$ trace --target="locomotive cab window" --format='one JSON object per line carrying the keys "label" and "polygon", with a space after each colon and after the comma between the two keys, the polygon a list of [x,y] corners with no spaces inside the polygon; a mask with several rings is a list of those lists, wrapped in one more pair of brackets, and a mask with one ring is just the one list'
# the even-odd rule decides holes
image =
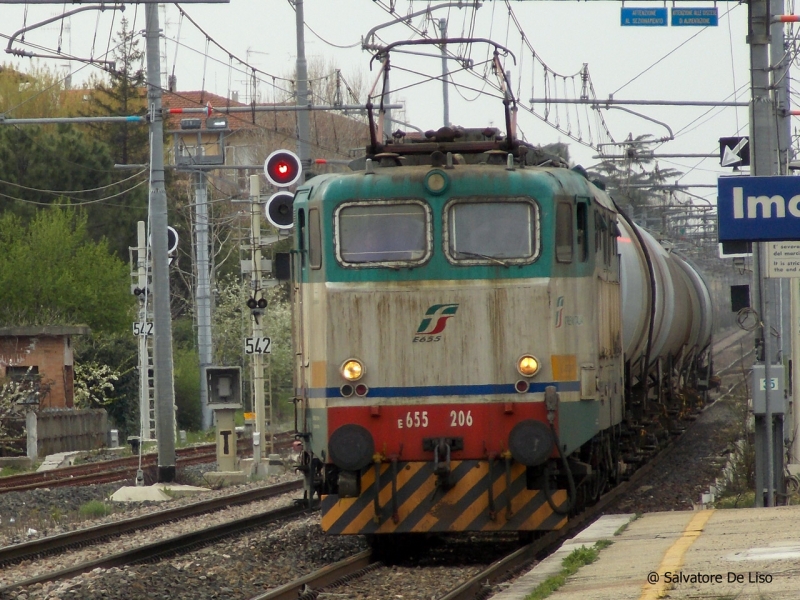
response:
{"label": "locomotive cab window", "polygon": [[571,263],[573,259],[573,213],[571,203],[563,202],[558,202],[556,210],[556,261],[564,263]]}
{"label": "locomotive cab window", "polygon": [[412,266],[425,262],[431,255],[431,220],[429,207],[422,201],[379,201],[346,203],[337,208],[335,216],[337,258],[344,266]]}
{"label": "locomotive cab window", "polygon": [[531,199],[522,198],[493,200],[489,202],[478,199],[457,199],[450,202],[445,208],[447,226],[445,233],[445,246],[447,256],[451,263],[501,265],[533,263],[538,254],[538,213],[537,206]]}
{"label": "locomotive cab window", "polygon": [[588,230],[588,200],[581,201],[580,198],[576,206],[577,211],[576,215],[577,227],[577,239],[578,257],[580,262],[587,262],[589,253]]}
{"label": "locomotive cab window", "polygon": [[311,208],[308,213],[309,217],[309,262],[312,269],[320,269],[322,260],[320,218],[318,208]]}

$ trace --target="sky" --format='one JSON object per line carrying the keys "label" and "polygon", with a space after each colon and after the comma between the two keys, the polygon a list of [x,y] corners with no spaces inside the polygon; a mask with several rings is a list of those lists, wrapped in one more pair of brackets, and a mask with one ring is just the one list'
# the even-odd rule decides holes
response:
{"label": "sky", "polygon": [[[693,101],[747,101],[749,97],[749,51],[745,42],[747,6],[733,2],[718,2],[719,27],[623,27],[620,23],[620,1],[511,1],[510,6],[535,57],[524,41],[504,1],[488,0],[477,9],[440,8],[432,13],[434,19],[447,18],[448,37],[472,35],[491,39],[509,49],[516,57],[502,59],[520,102],[542,114],[546,107],[529,103],[532,96],[543,98],[546,89],[543,65],[560,76],[547,76],[549,94],[573,97],[580,93],[581,79],[573,77],[587,64],[597,99]],[[159,12],[165,37],[163,74],[175,73],[178,91],[205,89],[223,96],[238,92],[240,100],[248,100],[253,88],[238,58],[261,71],[256,89],[261,101],[268,102],[289,90],[296,56],[295,12],[288,0],[232,0],[227,4],[182,4],[183,11],[205,31],[205,35],[171,4]],[[551,105],[549,119],[559,121],[561,132],[522,109],[518,114],[519,134],[534,144],[568,143],[573,161],[587,167],[598,164],[597,151],[570,138],[565,131],[592,143],[604,142],[595,121],[601,114],[614,141],[649,134],[656,138],[675,136],[655,151],[672,154],[718,153],[720,137],[747,135],[747,108],[636,106],[597,111],[590,109]],[[383,9],[391,0],[304,0],[306,52],[309,62],[340,68],[346,80],[353,82],[361,78],[371,85],[377,74],[369,52],[361,50],[361,39],[374,27],[442,2],[395,0],[395,16]],[[405,109],[398,117],[425,131],[443,126],[442,82],[422,81],[441,74],[441,58],[393,53],[390,79],[393,101],[404,101]],[[475,74],[463,71],[453,75],[449,91],[450,123],[467,127],[504,126],[502,105],[495,90],[482,79],[488,45],[452,45],[453,51],[473,61]],[[69,18],[63,29],[59,21],[26,33],[26,40],[49,49],[57,49],[60,36],[62,51],[85,58],[105,55],[120,20],[119,11],[86,11]],[[8,36],[20,29],[62,13],[66,5],[11,5],[0,2],[0,35]],[[719,166],[719,159],[663,158],[658,167],[684,171],[680,184],[715,187],[718,175],[732,172]],[[72,70],[73,85],[86,80],[95,68],[78,62],[42,60],[65,73]],[[378,43],[389,43],[418,37],[404,22],[380,29]],[[144,28],[144,6],[127,5],[124,15],[138,31]],[[717,191],[710,187],[693,187],[690,192],[713,201]],[[411,23],[434,34],[436,25],[416,16]],[[4,59],[25,70],[32,61],[5,55]],[[410,48],[439,56],[438,47]],[[712,7],[713,3],[696,1],[679,6]],[[626,3],[625,7],[661,5],[643,1]],[[606,153],[620,154],[623,146],[605,146]]]}

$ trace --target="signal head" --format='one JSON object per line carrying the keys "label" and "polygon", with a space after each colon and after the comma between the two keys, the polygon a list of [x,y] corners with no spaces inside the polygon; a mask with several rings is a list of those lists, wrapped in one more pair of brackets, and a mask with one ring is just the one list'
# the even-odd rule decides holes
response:
{"label": "signal head", "polygon": [[274,194],[269,198],[265,206],[266,219],[274,226],[279,229],[290,229],[293,224],[293,203],[294,195],[290,192],[286,191],[282,191]]}
{"label": "signal head", "polygon": [[288,150],[276,150],[269,155],[266,160],[264,166],[265,173],[267,178],[272,185],[279,187],[287,187],[293,185],[298,182],[302,174],[302,165],[298,156],[294,153]]}
{"label": "signal head", "polygon": [[251,309],[253,309],[257,308],[257,301],[253,298],[249,298],[246,302],[247,307]]}
{"label": "signal head", "polygon": [[267,300],[263,297],[259,299],[257,303],[257,307],[261,309],[265,309],[267,306]]}

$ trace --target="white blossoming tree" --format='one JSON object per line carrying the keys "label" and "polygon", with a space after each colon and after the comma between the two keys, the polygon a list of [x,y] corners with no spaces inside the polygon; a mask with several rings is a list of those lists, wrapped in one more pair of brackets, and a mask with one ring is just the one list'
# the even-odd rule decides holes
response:
{"label": "white blossoming tree", "polygon": [[119,372],[104,364],[90,362],[75,365],[75,374],[74,397],[75,405],[80,408],[106,408],[116,400],[115,385],[120,376]]}
{"label": "white blossoming tree", "polygon": [[26,410],[36,409],[41,401],[50,392],[50,385],[42,381],[41,376],[30,369],[22,378],[0,378],[0,450],[14,454],[20,450],[14,443],[17,438],[25,435],[24,416]]}

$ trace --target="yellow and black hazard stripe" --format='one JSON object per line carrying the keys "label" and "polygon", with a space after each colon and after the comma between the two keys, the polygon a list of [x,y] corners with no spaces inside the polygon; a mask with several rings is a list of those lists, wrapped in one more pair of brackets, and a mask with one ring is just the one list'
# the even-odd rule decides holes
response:
{"label": "yellow and black hazard stripe", "polygon": [[[340,498],[336,495],[322,496],[322,526],[324,531],[333,534],[358,534],[426,532],[552,530],[562,528],[567,520],[565,516],[554,512],[547,501],[543,490],[527,490],[525,467],[515,463],[510,466],[511,486],[508,490],[505,468],[491,469],[492,503],[489,492],[490,470],[488,461],[467,460],[451,462],[451,487],[445,490],[438,486],[432,462],[413,462],[399,463],[395,482],[396,498],[392,498],[394,468],[388,463],[381,464],[378,485],[378,510],[376,516],[375,501],[376,486],[374,466],[369,466],[361,476],[360,495],[356,498]],[[552,501],[561,509],[567,509],[567,490],[552,491]]]}

